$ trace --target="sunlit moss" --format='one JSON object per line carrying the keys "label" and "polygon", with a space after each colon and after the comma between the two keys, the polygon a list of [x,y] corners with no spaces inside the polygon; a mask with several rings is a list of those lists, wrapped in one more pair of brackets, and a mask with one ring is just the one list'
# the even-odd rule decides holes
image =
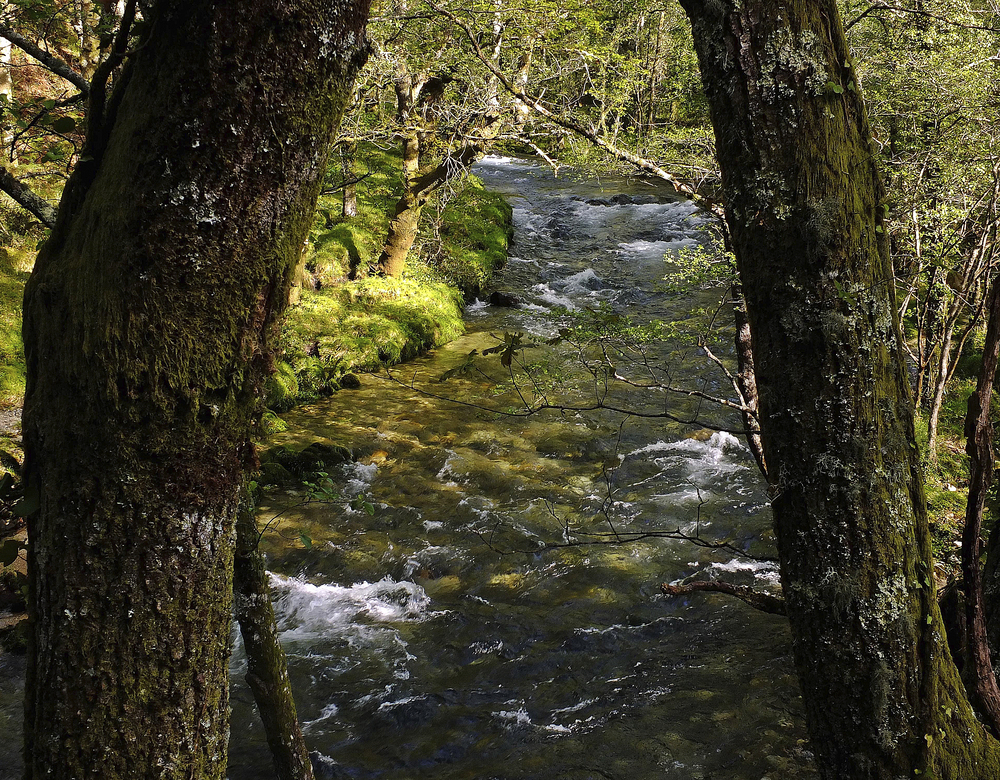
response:
{"label": "sunlit moss", "polygon": [[298,398],[307,399],[337,390],[342,377],[349,372],[375,370],[381,365],[401,362],[454,339],[463,333],[463,300],[481,293],[496,269],[505,263],[512,222],[510,208],[500,196],[487,190],[472,176],[438,209],[426,209],[423,228],[404,276],[398,280],[367,276],[370,268],[378,258],[388,230],[388,217],[400,190],[399,160],[390,154],[371,148],[360,150],[357,166],[367,172],[357,188],[357,217],[342,218],[339,191],[321,198],[307,250],[306,266],[317,288],[304,291],[299,304],[288,311],[283,334],[284,360],[293,367],[298,381]]}

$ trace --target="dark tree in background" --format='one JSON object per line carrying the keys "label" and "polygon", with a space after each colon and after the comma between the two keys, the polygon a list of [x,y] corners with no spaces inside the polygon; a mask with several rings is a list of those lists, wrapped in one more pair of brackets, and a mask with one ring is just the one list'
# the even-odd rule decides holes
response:
{"label": "dark tree in background", "polygon": [[140,4],[142,23],[116,43],[122,59],[114,91],[92,90],[87,146],[62,198],[55,226],[25,292],[24,334],[29,373],[24,418],[27,486],[38,508],[30,519],[30,640],[26,702],[25,760],[27,778],[224,778],[228,729],[227,689],[235,518],[245,470],[254,458],[250,438],[258,417],[258,391],[272,361],[276,327],[312,213],[330,141],[365,53],[366,0],[164,0]]}
{"label": "dark tree in background", "polygon": [[866,115],[835,0],[681,0],[690,17],[715,130],[729,224],[750,318],[765,452],[771,481],[783,585],[812,743],[823,778],[842,780],[885,780],[923,776],[946,780],[1000,777],[1000,746],[975,718],[949,653],[934,589],[929,531],[885,232],[883,193]]}

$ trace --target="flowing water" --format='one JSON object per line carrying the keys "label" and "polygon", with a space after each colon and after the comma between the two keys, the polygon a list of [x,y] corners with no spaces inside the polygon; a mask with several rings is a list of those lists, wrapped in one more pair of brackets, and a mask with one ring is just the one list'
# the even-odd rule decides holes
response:
{"label": "flowing water", "polygon": [[[277,611],[305,735],[327,778],[638,778],[748,780],[812,777],[785,622],[720,596],[666,599],[659,583],[717,577],[774,588],[777,575],[773,565],[673,539],[648,538],[625,545],[572,545],[570,541],[606,539],[608,533],[681,531],[767,555],[770,518],[762,483],[742,442],[726,432],[697,431],[665,419],[568,410],[510,417],[497,412],[518,409],[498,356],[480,358],[476,369],[439,380],[507,332],[521,331],[541,342],[587,309],[625,312],[642,321],[682,322],[719,299],[718,289],[668,295],[660,282],[672,256],[705,240],[705,224],[690,205],[644,183],[566,180],[525,161],[488,157],[477,172],[514,205],[512,258],[498,285],[522,299],[519,308],[470,305],[468,336],[392,373],[398,381],[364,376],[363,387],[286,415],[291,429],[276,440],[294,445],[324,439],[351,447],[357,460],[333,474],[342,497],[334,503],[301,505],[302,494],[275,491],[263,509]],[[269,755],[242,676],[245,667],[238,641],[234,662],[231,780],[271,777]],[[528,349],[549,399],[573,407],[588,407],[604,386],[578,365],[567,346]],[[646,355],[653,370],[669,367],[670,381],[725,395],[726,381],[695,349],[668,340]],[[724,429],[739,425],[731,413],[693,400],[669,402],[670,412]],[[667,408],[662,394],[612,392],[607,399],[650,411]],[[357,503],[359,495],[375,507],[371,516]]]}

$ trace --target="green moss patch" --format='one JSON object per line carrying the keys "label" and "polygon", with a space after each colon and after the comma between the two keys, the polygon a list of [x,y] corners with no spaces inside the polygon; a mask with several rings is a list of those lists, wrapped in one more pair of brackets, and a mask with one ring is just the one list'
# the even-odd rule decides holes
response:
{"label": "green moss patch", "polygon": [[[402,193],[399,158],[371,147],[360,150],[355,167],[363,176],[357,187],[357,217],[342,218],[339,192],[322,195],[310,235],[306,265],[316,289],[304,289],[300,301],[287,312],[282,340],[285,365],[268,388],[268,408],[282,412],[297,400],[308,400],[338,389],[353,371],[375,371],[382,365],[399,363],[452,340],[465,332],[462,319],[463,301],[481,294],[495,271],[506,262],[508,243],[512,234],[512,210],[500,195],[489,191],[472,175],[450,189],[447,201],[427,203],[422,217],[421,230],[401,279],[367,277],[368,270],[379,256],[387,234],[391,210]],[[286,373],[294,371],[295,391]],[[338,168],[331,178],[339,178]]]}
{"label": "green moss patch", "polygon": [[443,282],[371,278],[325,289],[303,296],[301,304],[293,309],[287,318],[283,335],[285,358],[295,369],[300,397],[309,398],[337,389],[345,376],[355,370],[372,371],[385,364],[399,363],[456,338],[464,332],[462,295],[458,289]]}

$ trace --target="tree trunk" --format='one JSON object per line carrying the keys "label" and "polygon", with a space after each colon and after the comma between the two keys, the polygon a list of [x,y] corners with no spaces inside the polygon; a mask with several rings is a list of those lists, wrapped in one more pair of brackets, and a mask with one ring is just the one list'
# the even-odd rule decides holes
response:
{"label": "tree trunk", "polygon": [[277,780],[312,780],[313,774],[308,752],[300,727],[290,687],[285,654],[280,644],[263,556],[258,549],[259,533],[252,508],[246,499],[242,504],[236,519],[236,550],[234,566],[235,613],[240,627],[248,662],[246,680],[253,693],[273,759]]}
{"label": "tree trunk", "polygon": [[224,778],[228,731],[227,692],[235,518],[244,471],[254,455],[250,439],[259,415],[258,392],[270,367],[278,322],[295,262],[311,218],[329,143],[364,53],[365,0],[333,5],[319,0],[164,0],[143,5],[149,33],[126,63],[99,127],[108,141],[94,140],[66,186],[56,223],[25,290],[24,333],[28,375],[24,414],[26,492],[38,506],[29,521],[29,617],[31,628],[26,689],[25,763],[27,779]]}
{"label": "tree trunk", "polygon": [[11,63],[12,45],[10,41],[5,38],[0,38],[0,102],[0,125],[3,129],[1,141],[3,148],[3,156],[13,165],[17,165],[17,156],[12,144],[13,134],[12,130],[13,124],[13,115],[12,111],[14,94]]}
{"label": "tree trunk", "polygon": [[77,35],[80,53],[79,66],[81,74],[88,80],[92,79],[100,61],[99,35],[95,29],[95,22],[100,18],[94,3],[90,0],[78,0],[74,5],[73,28]]}
{"label": "tree trunk", "polygon": [[[419,220],[424,206],[433,193],[465,171],[483,155],[484,149],[480,143],[466,143],[454,156],[447,156],[439,165],[422,175],[408,181],[406,191],[395,207],[384,248],[377,262],[376,270],[381,276],[396,277],[402,274],[406,259],[419,230]],[[486,135],[485,129],[481,134]]]}
{"label": "tree trunk", "polygon": [[355,160],[357,152],[357,142],[350,142],[342,145],[340,150],[341,154],[342,172],[345,182],[342,193],[342,216],[346,219],[357,217],[357,187],[355,167]]}
{"label": "tree trunk", "polygon": [[1000,746],[975,718],[949,653],[934,590],[928,525],[883,218],[883,196],[867,119],[834,0],[786,0],[777,6],[765,0],[681,0],[690,17],[716,135],[727,213],[751,325],[764,450],[767,460],[784,590],[813,749],[823,778],[842,780],[894,780],[921,775],[942,780],[1000,777]]}
{"label": "tree trunk", "polygon": [[966,612],[968,670],[967,679],[971,680],[970,692],[976,705],[995,735],[1000,733],[1000,690],[993,670],[988,639],[984,605],[980,539],[986,499],[993,477],[994,457],[992,442],[993,430],[990,418],[990,410],[994,381],[1000,356],[1000,279],[994,279],[988,297],[988,323],[981,367],[975,392],[969,396],[965,423],[966,451],[970,458],[970,480],[962,545],[962,565]]}

